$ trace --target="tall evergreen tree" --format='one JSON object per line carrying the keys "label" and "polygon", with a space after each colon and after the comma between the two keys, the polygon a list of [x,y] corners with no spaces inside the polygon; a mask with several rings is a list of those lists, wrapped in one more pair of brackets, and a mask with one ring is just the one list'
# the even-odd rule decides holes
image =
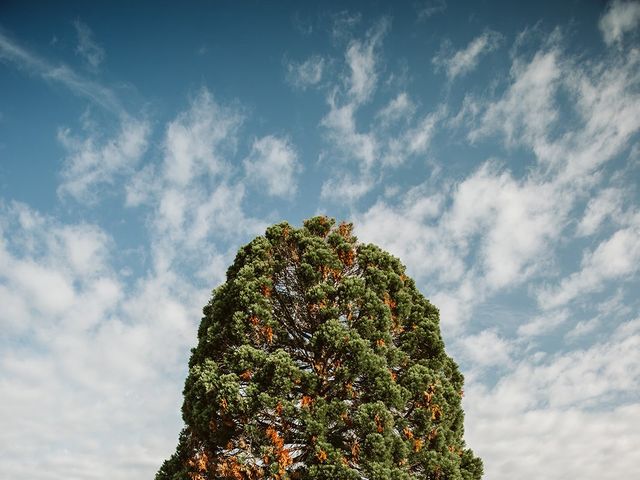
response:
{"label": "tall evergreen tree", "polygon": [[267,479],[368,479],[375,480],[452,479],[469,480],[482,478],[482,462],[464,445],[462,400],[463,377],[453,360],[446,355],[440,331],[438,311],[418,290],[399,260],[375,246],[356,243],[351,224],[334,225],[334,219],[314,217],[297,230],[285,222],[271,227],[262,235],[240,249],[224,283],[214,291],[198,330],[198,346],[192,350],[182,409],[185,425],[175,454],[162,465],[155,480]]}

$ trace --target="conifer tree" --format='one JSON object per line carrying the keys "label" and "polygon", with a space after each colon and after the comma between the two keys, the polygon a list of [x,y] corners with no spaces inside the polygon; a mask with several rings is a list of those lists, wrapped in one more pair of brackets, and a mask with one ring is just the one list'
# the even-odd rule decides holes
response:
{"label": "conifer tree", "polygon": [[283,222],[240,249],[223,285],[215,289],[199,326],[197,347],[192,350],[182,412],[185,424],[175,454],[162,465],[155,480],[264,479],[411,480],[416,479],[469,480],[482,478],[482,463],[463,443],[462,376],[453,360],[446,355],[439,327],[439,312],[417,289],[399,260],[375,246],[356,243],[351,224],[335,225],[333,218],[317,217],[307,220],[299,230]]}

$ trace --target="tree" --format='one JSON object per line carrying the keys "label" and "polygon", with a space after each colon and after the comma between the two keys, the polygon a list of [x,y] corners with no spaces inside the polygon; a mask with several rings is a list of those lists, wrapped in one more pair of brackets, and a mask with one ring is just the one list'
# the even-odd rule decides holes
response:
{"label": "tree", "polygon": [[438,310],[418,291],[399,260],[375,246],[356,243],[351,224],[335,225],[333,218],[317,217],[307,220],[299,230],[285,223],[277,224],[239,250],[223,285],[215,289],[199,326],[197,347],[192,350],[182,410],[185,425],[175,454],[162,465],[155,480],[258,479],[369,479],[373,480],[452,479],[469,480],[482,478],[482,461],[464,446],[462,398],[463,377],[453,360],[446,355],[440,331]]}

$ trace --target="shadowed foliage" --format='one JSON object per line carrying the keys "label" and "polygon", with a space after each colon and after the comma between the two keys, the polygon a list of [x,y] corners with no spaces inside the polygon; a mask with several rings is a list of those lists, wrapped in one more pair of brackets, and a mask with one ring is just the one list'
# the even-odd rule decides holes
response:
{"label": "shadowed foliage", "polygon": [[215,290],[199,327],[197,347],[192,351],[182,410],[185,425],[175,454],[163,464],[155,480],[256,479],[451,479],[481,479],[483,463],[464,445],[462,399],[463,378],[453,360],[446,355],[440,333],[438,311],[417,289],[399,260],[375,246],[356,243],[351,224],[335,225],[331,218],[314,217],[298,230],[284,223],[273,226],[240,250],[227,273],[227,282]]}

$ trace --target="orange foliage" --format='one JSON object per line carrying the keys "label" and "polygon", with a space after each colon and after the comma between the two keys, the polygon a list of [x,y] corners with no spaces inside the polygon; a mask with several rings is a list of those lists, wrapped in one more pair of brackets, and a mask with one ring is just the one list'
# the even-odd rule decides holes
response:
{"label": "orange foliage", "polygon": [[359,457],[360,451],[361,449],[359,443],[356,441],[355,440],[351,447],[351,452],[352,456],[356,461]]}
{"label": "orange foliage", "polygon": [[321,449],[317,452],[316,456],[317,458],[320,462],[323,462],[327,460],[327,455],[325,451]]}
{"label": "orange foliage", "polygon": [[[286,467],[290,466],[293,462],[288,449],[284,448],[284,440],[274,428],[270,426],[266,431],[267,436],[273,445],[274,449],[274,454],[279,466],[279,473],[278,478],[281,478],[286,473]],[[264,463],[268,463],[266,459]]]}
{"label": "orange foliage", "polygon": [[397,306],[397,302],[391,298],[387,292],[385,292],[384,297],[384,303],[393,311]]}
{"label": "orange foliage", "polygon": [[261,330],[262,334],[268,343],[272,343],[273,341],[273,332],[272,327],[267,325],[268,326],[264,326]]}
{"label": "orange foliage", "polygon": [[384,427],[380,418],[378,414],[376,414],[374,418],[376,424],[377,430],[378,434],[379,433],[383,432],[384,428]]}
{"label": "orange foliage", "polygon": [[423,440],[418,438],[413,440],[413,448],[414,452],[419,452],[422,448],[424,443]]}
{"label": "orange foliage", "polygon": [[245,480],[263,478],[264,471],[258,466],[250,467],[239,462],[235,455],[222,460],[217,464],[215,472],[216,472],[216,477],[230,478],[236,480]]}
{"label": "orange foliage", "polygon": [[346,251],[342,251],[342,250],[338,252],[338,256],[341,261],[345,266],[349,267],[353,265],[355,258],[355,253],[353,249],[350,249]]}
{"label": "orange foliage", "polygon": [[442,415],[442,411],[439,405],[435,404],[431,406],[431,414],[432,412],[431,419],[434,420],[438,420]]}
{"label": "orange foliage", "polygon": [[353,225],[342,221],[338,227],[338,233],[343,237],[348,239],[351,235]]}
{"label": "orange foliage", "polygon": [[356,392],[354,391],[353,386],[351,382],[349,382],[345,384],[345,387],[348,394],[353,398],[356,396]]}
{"label": "orange foliage", "polygon": [[426,404],[430,403],[435,393],[435,386],[434,384],[430,384],[427,389],[423,394]]}
{"label": "orange foliage", "polygon": [[204,480],[204,474],[208,471],[209,463],[209,459],[206,452],[197,452],[194,457],[188,460],[187,464],[190,470],[189,477],[193,480]]}

